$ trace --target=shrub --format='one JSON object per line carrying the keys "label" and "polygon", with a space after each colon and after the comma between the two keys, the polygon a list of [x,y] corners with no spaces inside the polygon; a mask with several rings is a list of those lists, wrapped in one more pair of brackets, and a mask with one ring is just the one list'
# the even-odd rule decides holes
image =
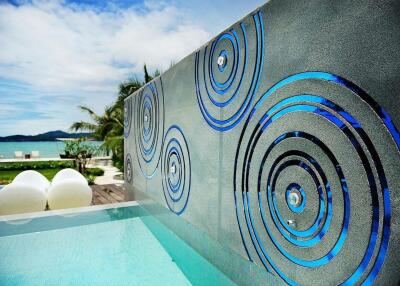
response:
{"label": "shrub", "polygon": [[104,170],[100,168],[88,168],[85,170],[85,174],[89,176],[91,175],[94,176],[100,176],[104,175]]}
{"label": "shrub", "polygon": [[65,141],[65,146],[64,151],[66,155],[70,156],[70,158],[77,158],[79,154],[80,155],[86,157],[90,157],[93,155],[98,153],[98,148],[87,143],[84,138],[83,140],[82,138],[76,141]]}
{"label": "shrub", "polygon": [[74,168],[74,162],[72,161],[31,161],[29,162],[12,162],[0,163],[0,171],[17,170],[22,170],[20,171],[29,170],[53,169]]}
{"label": "shrub", "polygon": [[96,176],[90,175],[85,175],[85,177],[87,180],[89,185],[94,185],[95,183]]}
{"label": "shrub", "polygon": [[112,158],[113,165],[121,171],[123,172],[124,170],[124,162],[123,158],[119,158],[118,156],[113,155]]}

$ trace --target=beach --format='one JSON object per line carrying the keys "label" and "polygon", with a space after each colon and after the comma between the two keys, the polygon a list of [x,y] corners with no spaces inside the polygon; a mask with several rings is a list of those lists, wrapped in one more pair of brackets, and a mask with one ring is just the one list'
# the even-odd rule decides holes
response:
{"label": "beach", "polygon": [[[29,154],[33,151],[39,151],[40,157],[45,158],[56,158],[60,156],[58,155],[64,153],[65,142],[61,141],[39,141],[35,142],[0,142],[0,159],[10,159],[14,158],[14,151],[21,151],[25,154]],[[89,141],[84,143],[96,147],[100,146],[102,142],[98,141]]]}

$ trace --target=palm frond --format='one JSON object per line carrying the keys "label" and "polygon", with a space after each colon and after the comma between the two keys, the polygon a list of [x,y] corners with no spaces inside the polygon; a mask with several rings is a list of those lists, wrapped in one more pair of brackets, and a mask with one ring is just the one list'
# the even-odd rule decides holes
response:
{"label": "palm frond", "polygon": [[95,131],[97,126],[94,124],[82,121],[78,122],[76,122],[71,125],[70,129],[74,131]]}
{"label": "palm frond", "polygon": [[96,114],[93,110],[86,106],[80,105],[79,107],[82,111],[86,112],[90,115],[93,120],[97,122],[100,118],[100,116]]}

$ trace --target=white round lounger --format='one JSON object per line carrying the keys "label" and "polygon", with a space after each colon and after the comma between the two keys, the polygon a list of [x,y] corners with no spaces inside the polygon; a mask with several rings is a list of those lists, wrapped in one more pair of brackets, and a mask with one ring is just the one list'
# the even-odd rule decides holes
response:
{"label": "white round lounger", "polygon": [[52,184],[55,184],[62,181],[72,179],[76,181],[79,181],[84,184],[88,184],[86,179],[82,174],[77,171],[73,169],[68,168],[66,169],[60,170],[54,177],[52,181]]}
{"label": "white round lounger", "polygon": [[50,209],[59,209],[79,207],[90,206],[92,199],[92,191],[88,184],[87,180],[78,172],[72,169],[65,169],[56,174],[48,191],[48,204]]}
{"label": "white round lounger", "polygon": [[4,215],[24,213],[41,211],[45,210],[47,201],[46,192],[30,183],[14,182],[0,189],[0,215]]}
{"label": "white round lounger", "polygon": [[50,184],[49,180],[41,174],[39,172],[31,170],[30,170],[19,173],[15,178],[14,177],[13,183],[23,183],[31,185],[36,187],[45,192],[47,192],[48,187],[49,188]]}

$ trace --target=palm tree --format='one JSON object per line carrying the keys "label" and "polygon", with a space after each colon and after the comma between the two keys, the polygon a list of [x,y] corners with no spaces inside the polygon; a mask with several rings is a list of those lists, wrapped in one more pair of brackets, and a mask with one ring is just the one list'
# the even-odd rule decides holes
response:
{"label": "palm tree", "polygon": [[150,75],[148,72],[146,64],[144,64],[144,75],[145,83],[147,83],[151,81],[156,77],[158,77],[161,73],[162,72],[158,69],[156,69],[154,73],[152,74],[154,75]]}
{"label": "palm tree", "polygon": [[93,122],[88,122],[82,121],[76,122],[71,125],[70,129],[74,131],[79,131],[77,130],[93,132],[93,137],[98,140],[103,141],[110,130],[112,129],[115,122],[114,108],[111,106],[106,107],[103,115],[99,115],[87,106],[78,106],[82,111],[87,113],[91,118]]}
{"label": "palm tree", "polygon": [[99,115],[89,108],[85,106],[79,106],[80,109],[90,115],[92,122],[79,121],[72,124],[70,128],[75,131],[79,130],[93,132],[93,137],[98,140],[104,142],[100,147],[100,151],[105,151],[108,155],[111,151],[113,160],[116,164],[123,161],[123,131],[124,127],[123,122],[123,109],[119,108],[115,108],[115,105],[106,107],[103,115]]}
{"label": "palm tree", "polygon": [[119,88],[118,97],[113,107],[116,109],[120,109],[123,110],[124,106],[124,101],[128,96],[132,94],[138,90],[142,87],[144,83],[138,79],[136,78],[138,77],[134,76],[127,80],[127,81],[120,83]]}
{"label": "palm tree", "polygon": [[119,90],[118,97],[113,105],[106,107],[103,115],[99,115],[87,106],[78,106],[81,110],[89,114],[92,120],[91,122],[81,121],[73,123],[71,129],[75,131],[79,130],[93,132],[93,137],[98,140],[103,141],[101,149],[107,152],[112,152],[112,157],[114,165],[120,169],[123,170],[124,154],[124,124],[123,126],[124,118],[124,100],[130,95],[137,91],[146,83],[150,81],[161,74],[160,70],[156,70],[153,75],[149,75],[146,65],[144,65],[144,74],[145,82],[138,80],[137,77],[133,77],[124,82],[119,85]]}

